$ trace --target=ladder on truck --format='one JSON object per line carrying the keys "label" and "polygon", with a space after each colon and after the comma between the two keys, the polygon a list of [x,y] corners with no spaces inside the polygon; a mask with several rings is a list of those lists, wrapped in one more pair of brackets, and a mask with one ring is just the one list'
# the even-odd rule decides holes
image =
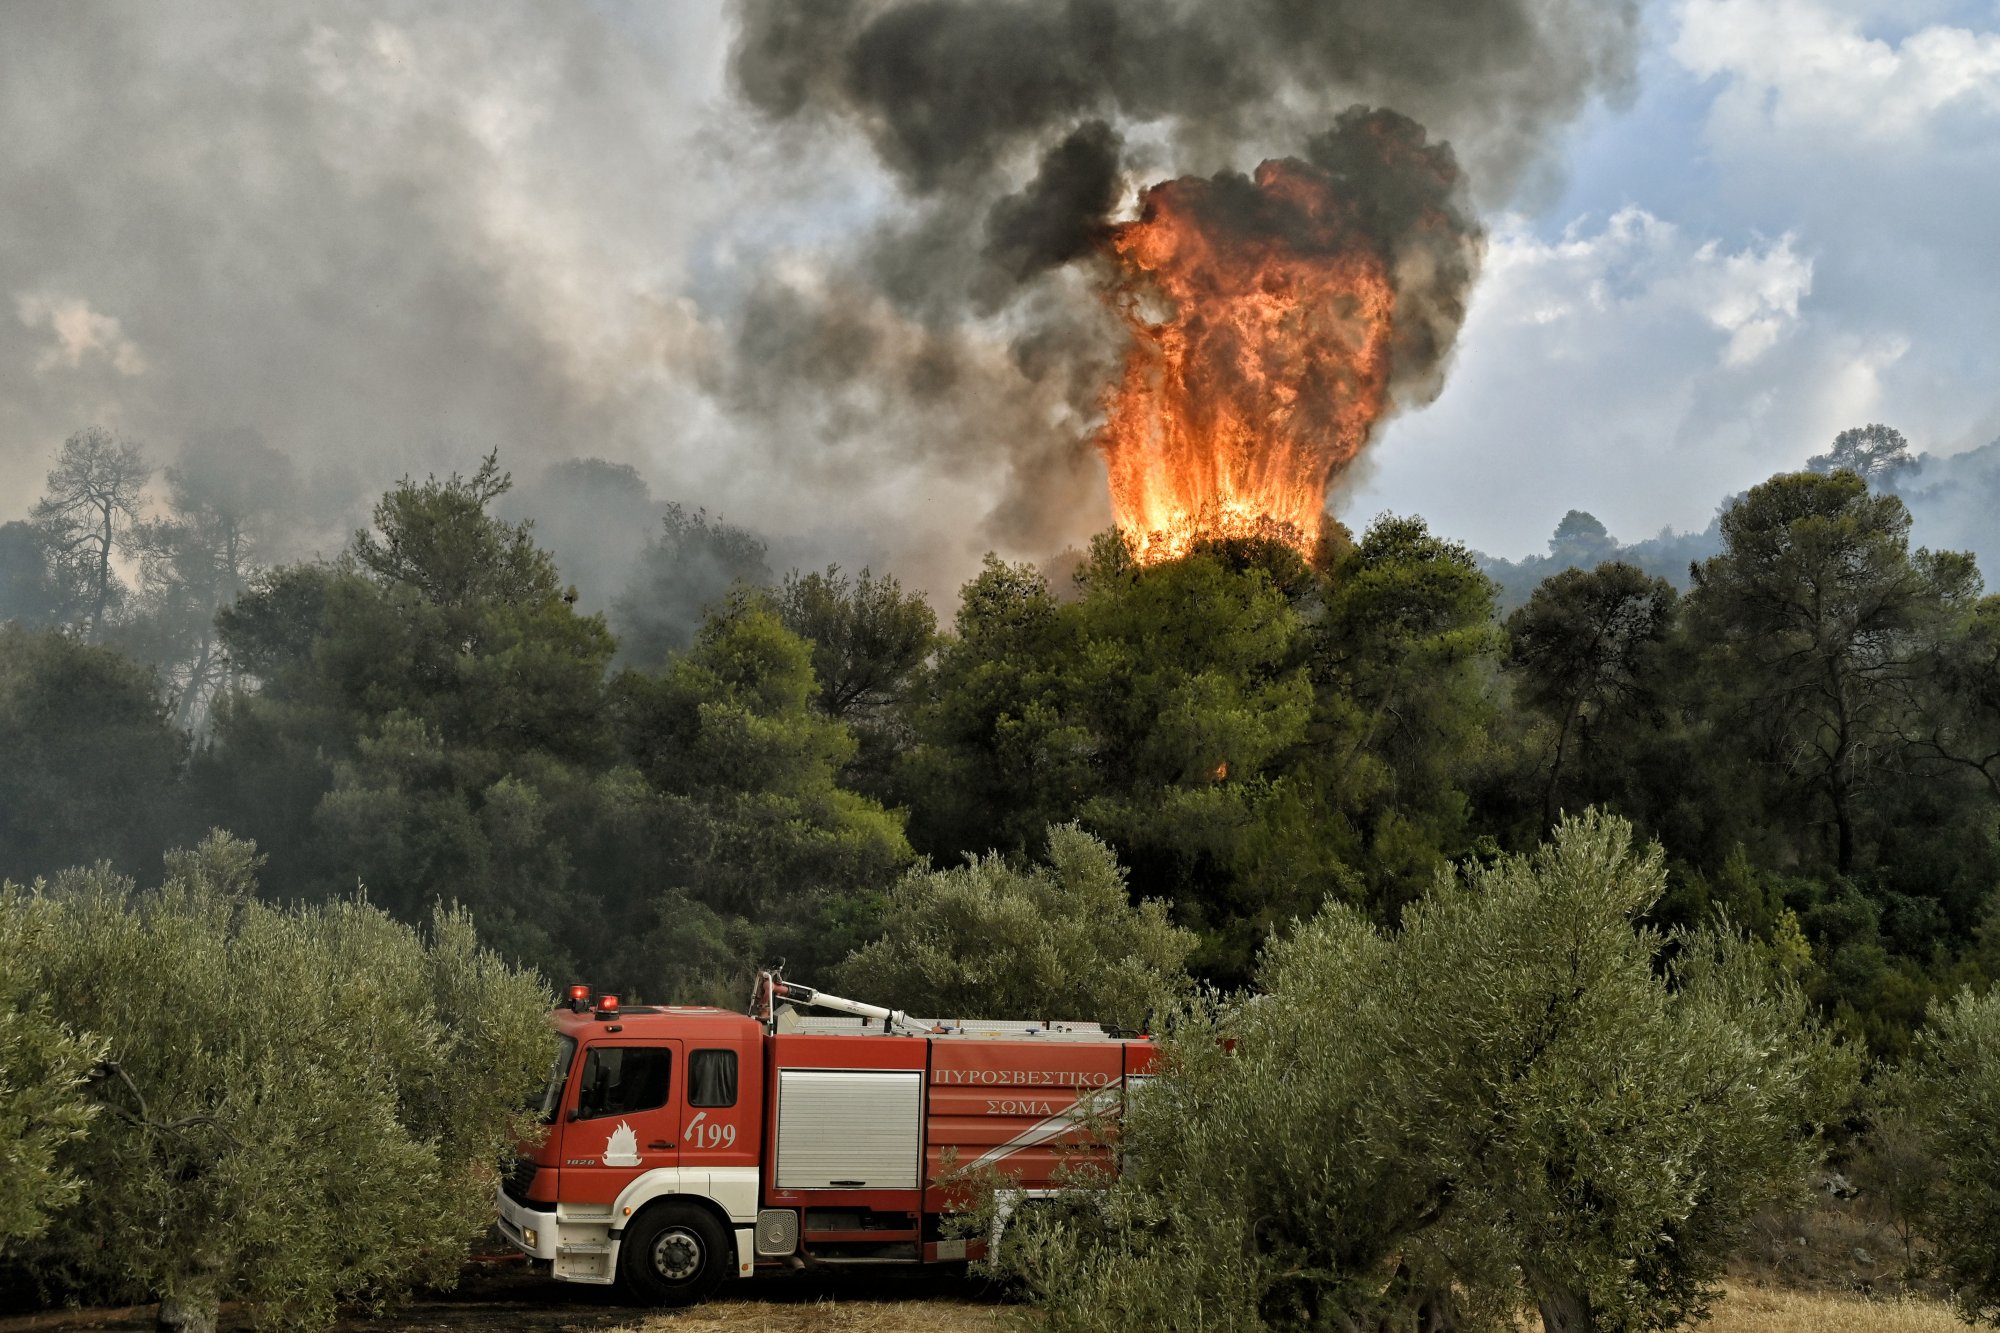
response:
{"label": "ladder on truck", "polygon": [[[758,974],[750,1015],[765,1025],[767,1033],[795,1033],[819,1035],[903,1035],[972,1040],[1031,1040],[1097,1042],[1115,1039],[1102,1025],[1090,1022],[1037,1020],[1004,1020],[961,1018],[934,1020],[850,999],[791,982],[767,971]],[[801,1012],[809,1007],[832,1011],[839,1016],[812,1015]]]}

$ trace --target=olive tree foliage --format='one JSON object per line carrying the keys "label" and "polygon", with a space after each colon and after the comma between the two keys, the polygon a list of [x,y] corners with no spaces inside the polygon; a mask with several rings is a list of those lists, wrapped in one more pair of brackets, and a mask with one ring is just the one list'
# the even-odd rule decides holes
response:
{"label": "olive tree foliage", "polygon": [[46,1229],[51,1215],[76,1200],[83,1184],[74,1171],[58,1161],[63,1149],[86,1132],[95,1108],[83,1087],[105,1050],[101,1040],[74,1030],[55,1015],[38,985],[38,957],[48,946],[52,919],[47,905],[0,895],[0,1256]]}
{"label": "olive tree foliage", "polygon": [[1923,1137],[1926,1156],[1942,1165],[1940,1177],[1930,1182],[1922,1200],[1922,1230],[1935,1242],[1939,1264],[1968,1320],[2000,1325],[2000,991],[1975,994],[1968,990],[1934,1007],[1917,1043],[1915,1058],[1901,1070],[1899,1108]]}
{"label": "olive tree foliage", "polygon": [[1346,906],[1331,907],[1265,951],[1260,999],[1189,1012],[1164,1049],[1163,1075],[1130,1103],[1121,1132],[1127,1166],[1094,1206],[1025,1223],[1003,1259],[1026,1277],[1056,1331],[1149,1325],[1222,1329],[1510,1329],[1521,1306],[1533,1305],[1550,1331],[1670,1327],[1699,1315],[1751,1211],[1800,1187],[1820,1152],[1819,1129],[1852,1088],[1854,1061],[1813,1023],[1800,993],[1735,932],[1718,928],[1671,937],[1635,924],[1665,889],[1662,853],[1634,850],[1626,823],[1594,812],[1565,820],[1536,853],[1443,875],[1388,934]]}
{"label": "olive tree foliage", "polygon": [[1112,850],[1075,823],[1049,827],[1046,863],[1019,865],[995,853],[968,858],[964,865],[939,871],[924,865],[908,871],[889,893],[881,937],[852,953],[839,972],[847,993],[929,1016],[1092,1020],[1136,1030],[1151,1010],[1186,996],[1190,985],[1185,966],[1197,943],[1196,935],[1172,924],[1163,902],[1130,903],[1125,875]]}
{"label": "olive tree foliage", "polygon": [[423,933],[358,900],[282,909],[255,898],[255,846],[218,832],[193,851],[170,853],[165,883],[144,893],[102,866],[4,892],[0,916],[41,922],[34,981],[55,1011],[102,1038],[108,1050],[89,1087],[97,1112],[87,1136],[64,1149],[58,1164],[91,1185],[23,1255],[44,1281],[77,1296],[160,1300],[162,1327],[212,1330],[219,1300],[249,1300],[264,1323],[323,1327],[340,1297],[391,1298],[415,1283],[451,1283],[469,1243],[488,1224],[496,1167],[533,1123],[521,1108],[547,1066],[546,994],[540,981],[481,949],[466,915],[440,909]]}

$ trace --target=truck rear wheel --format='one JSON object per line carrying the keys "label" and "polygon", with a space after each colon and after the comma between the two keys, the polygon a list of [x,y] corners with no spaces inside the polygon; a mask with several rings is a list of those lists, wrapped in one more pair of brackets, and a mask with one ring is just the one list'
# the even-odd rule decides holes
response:
{"label": "truck rear wheel", "polygon": [[722,1225],[707,1210],[690,1204],[668,1203],[647,1210],[623,1233],[618,1272],[622,1283],[634,1298],[647,1304],[680,1306],[696,1303],[713,1293],[734,1264],[731,1242]]}

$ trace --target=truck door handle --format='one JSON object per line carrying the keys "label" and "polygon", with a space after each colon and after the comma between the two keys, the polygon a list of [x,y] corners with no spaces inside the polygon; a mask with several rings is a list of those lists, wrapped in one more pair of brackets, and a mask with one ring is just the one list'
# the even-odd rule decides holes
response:
{"label": "truck door handle", "polygon": [[654,1141],[648,1144],[648,1149],[657,1150],[672,1149],[675,1145],[669,1141]]}

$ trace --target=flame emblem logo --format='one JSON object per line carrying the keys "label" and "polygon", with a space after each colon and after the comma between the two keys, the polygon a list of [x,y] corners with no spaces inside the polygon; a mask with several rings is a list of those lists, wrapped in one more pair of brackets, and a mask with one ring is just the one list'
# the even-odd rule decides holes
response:
{"label": "flame emblem logo", "polygon": [[641,1162],[635,1133],[628,1123],[622,1120],[608,1138],[602,1160],[603,1165],[610,1167],[635,1166]]}

